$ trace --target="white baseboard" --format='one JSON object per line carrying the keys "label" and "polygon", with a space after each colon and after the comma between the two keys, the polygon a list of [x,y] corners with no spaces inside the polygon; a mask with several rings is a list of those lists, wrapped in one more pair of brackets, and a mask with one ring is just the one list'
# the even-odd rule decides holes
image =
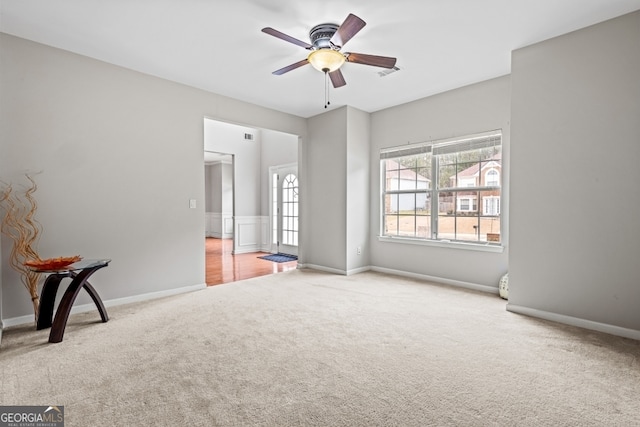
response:
{"label": "white baseboard", "polygon": [[302,264],[298,263],[298,268],[308,268],[326,272],[343,275],[347,276],[364,272],[371,270],[371,266],[367,266],[349,270],[344,270],[327,267],[313,264]]}
{"label": "white baseboard", "polygon": [[640,340],[640,331],[603,323],[588,320],[541,310],[531,308],[508,303],[506,307],[507,311],[551,321],[609,334],[637,340]]}
{"label": "white baseboard", "polygon": [[414,273],[374,266],[369,266],[353,269],[348,271],[312,264],[303,264],[299,262],[298,267],[299,269],[308,268],[331,273],[343,275],[349,275],[356,274],[368,271],[374,271],[399,276],[412,278],[420,280],[444,284],[479,291],[495,294],[499,294],[499,290],[498,287],[489,286],[449,279],[438,277]]}
{"label": "white baseboard", "polygon": [[347,275],[347,271],[338,269],[318,265],[312,264],[298,264],[298,268],[307,268],[325,272],[342,275]]}
{"label": "white baseboard", "polygon": [[373,266],[369,269],[373,271],[406,277],[443,284],[479,291],[495,294],[499,294],[499,290],[497,286],[495,287],[450,279],[414,273],[403,271]]}
{"label": "white baseboard", "polygon": [[347,274],[347,276],[360,273],[366,272],[371,270],[371,266],[364,266],[366,267],[361,267],[353,269],[347,270],[346,276]]}
{"label": "white baseboard", "polygon": [[[149,300],[200,290],[206,288],[206,284],[198,284],[200,285],[195,285],[161,291],[160,291],[103,301],[104,307],[110,307]],[[21,316],[2,320],[2,328],[20,325],[30,323],[34,323],[35,319],[33,314],[29,315]],[[95,304],[93,302],[80,305],[75,305],[72,307],[71,314],[79,313],[97,310]]]}

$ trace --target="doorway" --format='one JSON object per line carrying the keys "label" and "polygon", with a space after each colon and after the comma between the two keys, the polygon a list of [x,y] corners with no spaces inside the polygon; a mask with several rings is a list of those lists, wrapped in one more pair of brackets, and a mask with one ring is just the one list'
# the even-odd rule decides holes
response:
{"label": "doorway", "polygon": [[[272,251],[277,251],[277,244],[273,248],[271,230],[271,168],[275,165],[296,166],[298,159],[299,136],[262,128],[255,128],[204,118],[204,145],[205,157],[212,153],[228,153],[231,159],[230,163],[233,198],[230,215],[221,222],[215,216],[206,220],[208,225],[210,219],[226,233],[217,233],[214,242],[207,234],[206,245],[206,256],[207,284],[224,283],[245,278],[247,273],[258,275],[275,273],[296,267],[296,263],[279,263],[257,258]],[[283,223],[287,231],[278,241],[287,243],[286,252],[296,254],[298,242],[297,221],[297,170],[294,178],[287,181],[287,192],[280,194],[279,200],[296,201],[295,206],[287,201],[286,206],[280,208],[282,213],[287,210],[288,214],[277,221],[276,230],[283,230]],[[217,268],[219,277],[214,279],[211,275]]]}
{"label": "doorway", "polygon": [[276,253],[283,253],[298,256],[299,221],[299,186],[297,164],[290,164],[270,168],[271,186],[271,221],[272,227],[271,252]]}

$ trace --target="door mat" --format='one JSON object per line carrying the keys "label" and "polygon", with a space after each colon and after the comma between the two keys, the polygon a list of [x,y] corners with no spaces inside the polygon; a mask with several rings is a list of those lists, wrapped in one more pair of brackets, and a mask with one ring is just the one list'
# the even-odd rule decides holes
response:
{"label": "door mat", "polygon": [[279,254],[274,254],[263,256],[259,256],[258,258],[267,260],[280,263],[285,262],[295,261],[299,258],[297,257],[298,256],[281,253],[277,253]]}

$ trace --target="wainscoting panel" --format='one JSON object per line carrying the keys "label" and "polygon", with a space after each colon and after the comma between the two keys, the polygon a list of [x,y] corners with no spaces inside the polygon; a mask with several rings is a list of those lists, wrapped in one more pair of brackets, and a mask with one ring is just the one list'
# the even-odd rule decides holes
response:
{"label": "wainscoting panel", "polygon": [[228,238],[233,237],[233,218],[231,214],[226,214],[228,215],[224,215],[222,219],[223,223],[223,234],[224,238]]}
{"label": "wainscoting panel", "polygon": [[[236,254],[262,251],[264,246],[268,244],[268,237],[265,237],[265,229],[268,224],[268,217],[264,216],[248,216],[244,217],[236,217],[234,223],[234,253]],[[268,228],[267,235],[268,236]]]}
{"label": "wainscoting panel", "polygon": [[205,233],[206,237],[225,238],[229,238],[233,237],[233,217],[231,213],[205,212]]}

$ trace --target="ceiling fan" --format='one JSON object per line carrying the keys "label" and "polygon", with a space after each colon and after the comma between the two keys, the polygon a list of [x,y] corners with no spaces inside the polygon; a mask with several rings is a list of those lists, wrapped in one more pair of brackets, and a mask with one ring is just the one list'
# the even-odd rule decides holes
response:
{"label": "ceiling fan", "polygon": [[273,72],[274,75],[280,75],[310,63],[316,69],[328,75],[334,88],[345,86],[346,82],[340,68],[345,62],[349,62],[385,68],[394,68],[397,58],[349,52],[344,53],[339,50],[366,25],[365,21],[353,14],[349,14],[341,25],[326,23],[317,25],[311,29],[309,36],[311,44],[290,36],[270,27],[263,28],[262,32],[302,47],[311,51],[307,58],[282,68]]}

